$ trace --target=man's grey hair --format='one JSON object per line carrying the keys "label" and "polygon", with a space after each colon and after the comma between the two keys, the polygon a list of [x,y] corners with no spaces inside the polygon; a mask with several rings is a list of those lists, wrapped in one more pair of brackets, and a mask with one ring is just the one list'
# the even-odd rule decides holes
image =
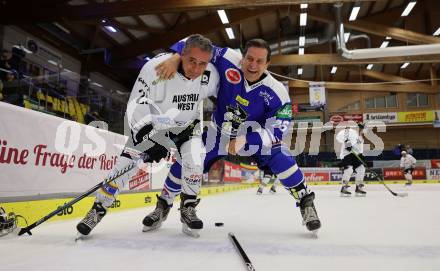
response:
{"label": "man's grey hair", "polygon": [[187,38],[184,46],[183,53],[186,53],[189,49],[193,48],[197,48],[201,49],[201,50],[209,53],[212,54],[213,48],[212,42],[207,38],[200,34],[194,34],[192,35],[191,35]]}

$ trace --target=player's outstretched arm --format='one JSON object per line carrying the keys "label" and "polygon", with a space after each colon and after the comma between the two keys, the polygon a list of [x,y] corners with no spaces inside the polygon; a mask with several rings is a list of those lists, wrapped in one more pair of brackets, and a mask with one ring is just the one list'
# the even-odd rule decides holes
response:
{"label": "player's outstretched arm", "polygon": [[155,67],[156,73],[159,77],[167,80],[173,77],[176,72],[181,61],[180,56],[180,55],[176,53],[168,59],[162,62],[158,65]]}

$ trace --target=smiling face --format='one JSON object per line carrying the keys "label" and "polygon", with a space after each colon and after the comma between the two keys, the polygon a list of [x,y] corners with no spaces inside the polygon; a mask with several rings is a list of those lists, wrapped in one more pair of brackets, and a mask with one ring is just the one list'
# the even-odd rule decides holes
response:
{"label": "smiling face", "polygon": [[249,47],[246,54],[242,60],[242,69],[244,76],[249,82],[253,82],[257,81],[268,67],[270,62],[267,60],[268,52],[266,48],[253,47]]}
{"label": "smiling face", "polygon": [[196,47],[192,47],[194,48],[189,48],[183,52],[181,59],[182,59],[182,66],[185,76],[193,80],[202,75],[206,68],[211,58],[211,52],[204,51]]}

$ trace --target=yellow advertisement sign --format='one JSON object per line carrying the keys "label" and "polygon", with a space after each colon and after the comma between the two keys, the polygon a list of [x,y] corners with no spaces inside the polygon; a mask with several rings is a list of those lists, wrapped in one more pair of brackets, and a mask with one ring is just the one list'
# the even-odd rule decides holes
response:
{"label": "yellow advertisement sign", "polygon": [[433,122],[435,118],[434,117],[434,111],[414,111],[412,112],[399,112],[397,113],[398,117],[398,122],[412,123],[417,122]]}

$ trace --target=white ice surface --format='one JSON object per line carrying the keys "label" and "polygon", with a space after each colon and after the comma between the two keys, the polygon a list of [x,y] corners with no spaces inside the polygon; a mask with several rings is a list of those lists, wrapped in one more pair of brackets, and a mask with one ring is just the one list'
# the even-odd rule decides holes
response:
{"label": "white ice surface", "polygon": [[[0,271],[36,270],[111,270],[126,271],[151,270],[155,271],[164,270],[192,271],[197,270],[246,270],[241,259],[227,236],[228,232],[234,232],[257,270],[337,271],[346,270],[440,270],[440,185],[420,184],[407,188],[402,185],[390,185],[395,191],[408,192],[409,196],[405,198],[394,197],[380,185],[367,185],[368,196],[364,198],[340,198],[338,186],[312,186],[317,195],[315,203],[322,222],[322,227],[316,240],[301,224],[299,209],[295,207],[293,198],[282,189],[275,195],[269,195],[267,188],[262,196],[257,196],[254,189],[227,193],[203,198],[198,208],[198,216],[204,220],[205,226],[198,240],[182,234],[176,203],[162,229],[155,232],[142,233],[142,219],[153,207],[122,212],[107,215],[95,229],[88,240],[75,242],[76,233],[75,226],[79,220],[45,223],[34,229],[33,236],[7,236],[0,239]],[[215,227],[214,222],[223,222],[225,227]]]}

